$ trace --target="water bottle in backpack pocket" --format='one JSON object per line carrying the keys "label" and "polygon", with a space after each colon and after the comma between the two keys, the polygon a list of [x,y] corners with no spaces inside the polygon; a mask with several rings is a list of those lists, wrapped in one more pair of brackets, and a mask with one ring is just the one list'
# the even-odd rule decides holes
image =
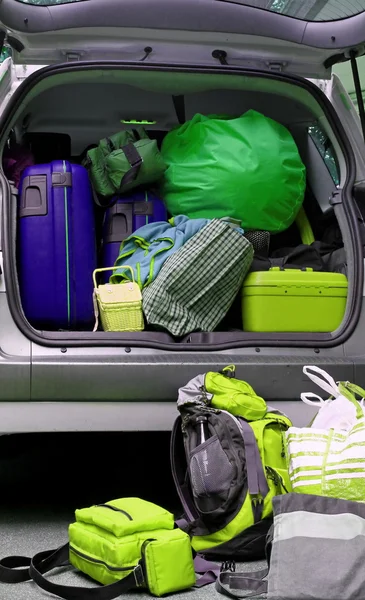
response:
{"label": "water bottle in backpack pocket", "polygon": [[[216,514],[226,509],[228,504],[243,490],[244,482],[244,456],[241,441],[235,430],[236,426],[229,415],[203,414],[192,417],[190,427],[196,429],[196,436],[188,435],[184,438],[192,492],[198,512],[207,515]],[[202,440],[202,431],[204,435]]]}
{"label": "water bottle in backpack pocket", "polygon": [[[198,509],[202,513],[208,513],[216,510],[225,499],[232,479],[234,470],[228,457],[221,444],[217,434],[213,434],[199,444],[195,449],[190,452],[189,468],[190,472],[190,478],[193,492]],[[197,421],[204,418],[208,422],[207,417],[197,417]]]}

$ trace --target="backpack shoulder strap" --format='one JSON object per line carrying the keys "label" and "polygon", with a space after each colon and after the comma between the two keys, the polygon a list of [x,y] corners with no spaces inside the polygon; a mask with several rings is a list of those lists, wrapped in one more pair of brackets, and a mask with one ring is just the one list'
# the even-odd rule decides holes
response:
{"label": "backpack shoulder strap", "polygon": [[[170,447],[170,461],[172,474],[176,489],[180,499],[185,515],[186,521],[189,523],[193,522],[199,518],[190,490],[189,484],[188,469],[186,459],[182,432],[181,427],[182,421],[180,416],[178,416],[174,423],[171,436]],[[180,525],[183,529],[182,521]]]}
{"label": "backpack shoulder strap", "polygon": [[261,520],[263,508],[263,501],[268,494],[269,490],[259,450],[253,430],[249,423],[240,417],[238,419],[240,423],[246,456],[246,463],[248,490],[252,500],[255,522]]}
{"label": "backpack shoulder strap", "polygon": [[204,586],[215,582],[219,575],[221,568],[219,564],[209,561],[204,558],[198,554],[194,559],[194,567],[196,575],[202,575],[198,578],[193,588],[200,588]]}

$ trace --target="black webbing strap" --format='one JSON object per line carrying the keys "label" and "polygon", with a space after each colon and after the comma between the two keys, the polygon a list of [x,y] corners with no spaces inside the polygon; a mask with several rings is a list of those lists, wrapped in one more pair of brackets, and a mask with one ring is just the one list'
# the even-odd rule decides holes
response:
{"label": "black webbing strap", "polygon": [[[28,581],[32,579],[30,572],[30,566],[33,559],[29,557],[19,556],[9,556],[0,560],[0,581],[4,583],[16,583]],[[37,554],[37,562],[39,570],[43,573],[53,569],[53,568],[69,564],[69,545],[67,543],[58,549],[42,552]]]}
{"label": "black webbing strap", "polygon": [[114,195],[109,201],[110,202],[100,202],[99,198],[92,184],[91,184],[93,199],[96,205],[102,208],[106,209],[111,207],[116,203],[118,199],[118,195]]}
{"label": "black webbing strap", "polygon": [[130,165],[130,169],[124,174],[121,180],[119,192],[116,192],[111,199],[107,202],[100,202],[99,198],[92,185],[92,192],[94,201],[96,205],[102,208],[109,208],[115,204],[118,198],[118,194],[122,191],[123,187],[128,184],[135,180],[141,167],[143,160],[133,143],[130,143],[120,148],[122,149]]}
{"label": "black webbing strap", "polygon": [[142,586],[145,581],[142,564],[137,565],[134,570],[123,579],[115,583],[108,585],[96,588],[63,585],[52,582],[46,579],[43,574],[48,572],[57,567],[65,566],[69,564],[69,543],[56,550],[52,550],[38,553],[33,558],[17,556],[7,557],[0,561],[0,581],[4,583],[18,583],[26,581],[33,580],[40,588],[65,600],[113,600],[122,594],[127,592],[133,588]]}
{"label": "black webbing strap", "polygon": [[123,175],[120,185],[120,190],[126,185],[130,183],[135,180],[141,167],[143,160],[133,143],[130,143],[120,148],[124,153],[130,165],[130,169]]}
{"label": "black webbing strap", "polygon": [[223,563],[221,571],[218,576],[216,582],[216,590],[220,593],[234,599],[245,598],[250,598],[262,594],[267,594],[268,590],[268,579],[270,571],[271,556],[274,532],[274,525],[272,525],[266,536],[265,553],[267,563],[267,567],[254,572],[235,572],[235,562],[227,563]]}
{"label": "black webbing strap", "polygon": [[[120,148],[125,155],[130,165],[130,168],[122,177],[119,190],[108,202],[101,202],[93,186],[91,185],[92,189],[93,199],[96,205],[102,208],[109,208],[116,203],[118,194],[122,192],[123,187],[135,180],[138,175],[140,169],[143,162],[144,161],[132,142],[130,142]],[[112,152],[117,149],[110,138],[105,138],[109,151]],[[89,177],[92,164],[90,158],[87,156],[84,161],[84,166],[89,171]],[[137,141],[141,139],[141,137],[136,129],[132,129],[133,133]]]}
{"label": "black webbing strap", "polygon": [[248,573],[240,573],[228,571],[221,572],[218,577],[216,583],[216,589],[218,592],[231,598],[247,598],[267,593],[268,583],[266,579],[268,573],[268,569],[261,569],[261,570]]}

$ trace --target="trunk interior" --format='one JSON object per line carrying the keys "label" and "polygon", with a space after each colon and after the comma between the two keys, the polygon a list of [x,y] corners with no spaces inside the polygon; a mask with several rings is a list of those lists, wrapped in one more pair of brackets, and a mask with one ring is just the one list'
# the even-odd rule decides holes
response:
{"label": "trunk interior", "polygon": [[[321,243],[321,253],[328,272],[345,274],[348,280],[347,302],[342,321],[334,331],[310,332],[297,331],[275,332],[245,331],[242,322],[241,293],[237,296],[226,316],[214,332],[192,332],[181,338],[176,338],[166,331],[158,331],[147,325],[144,331],[125,333],[94,331],[78,331],[40,330],[28,323],[30,329],[45,341],[70,340],[98,344],[169,346],[194,345],[213,348],[223,344],[242,345],[276,344],[281,339],[289,344],[328,340],[343,330],[349,317],[354,289],[352,256],[353,250],[349,227],[341,207],[331,205],[330,199],[345,175],[339,166],[344,164],[339,144],[323,109],[308,89],[301,88],[297,82],[258,74],[239,76],[232,74],[155,72],[111,69],[96,69],[50,74],[31,89],[14,114],[10,139],[30,145],[38,164],[57,158],[80,164],[88,147],[121,130],[131,128],[130,122],[150,122],[144,126],[150,138],[155,138],[160,146],[166,133],[179,124],[182,116],[174,103],[174,97],[183,97],[184,118],[189,121],[196,113],[240,116],[251,108],[286,126],[292,134],[307,170],[306,192],[303,207],[310,224],[316,244]],[[285,249],[294,248],[307,241],[306,234],[296,221],[288,230],[270,237],[269,256],[287,255]],[[17,189],[11,184],[12,196],[9,206],[13,260],[17,261]],[[51,135],[49,142],[38,143],[34,133],[66,134],[70,137],[57,148]],[[95,206],[97,245],[100,254],[104,209]],[[14,272],[13,283],[18,309],[21,305],[17,276]],[[25,323],[28,317],[23,312],[22,318]]]}

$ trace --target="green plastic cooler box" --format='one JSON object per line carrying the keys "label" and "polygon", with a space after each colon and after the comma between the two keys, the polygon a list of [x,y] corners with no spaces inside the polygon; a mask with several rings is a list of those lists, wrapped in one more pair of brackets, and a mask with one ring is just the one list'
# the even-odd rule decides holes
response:
{"label": "green plastic cooler box", "polygon": [[339,326],[344,316],[347,296],[348,284],[346,276],[338,273],[315,272],[311,269],[302,270],[274,267],[268,271],[252,272],[245,279],[242,292],[242,308],[243,330],[249,332],[331,332]]}

